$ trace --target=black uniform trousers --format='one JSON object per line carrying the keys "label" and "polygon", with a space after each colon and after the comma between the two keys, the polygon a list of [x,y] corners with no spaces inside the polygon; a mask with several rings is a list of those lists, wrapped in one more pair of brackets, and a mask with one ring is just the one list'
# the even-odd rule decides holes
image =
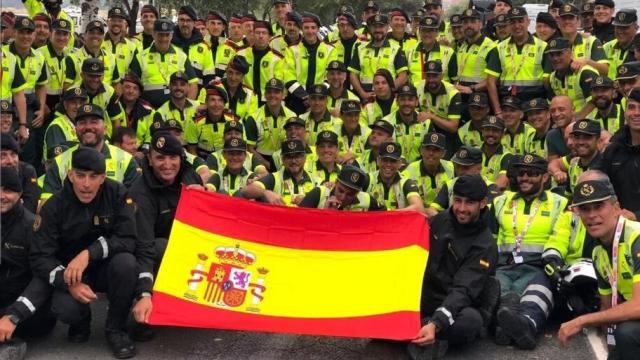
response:
{"label": "black uniform trousers", "polygon": [[[483,317],[477,309],[470,307],[465,307],[456,316],[452,325],[445,330],[436,334],[436,338],[440,340],[446,340],[451,345],[464,345],[469,344],[479,337],[483,326]],[[430,320],[429,316],[422,319],[422,326],[426,325]]]}
{"label": "black uniform trousers", "polygon": [[[137,278],[135,255],[128,253],[119,253],[110,258],[91,265],[83,275],[83,282],[90,286],[94,292],[106,292],[109,302],[106,324],[106,331],[118,331],[124,328],[132,301]],[[82,304],[73,298],[67,289],[56,289],[53,294],[52,305],[52,310],[59,320],[70,325],[75,325],[90,321],[91,312],[89,304]]]}
{"label": "black uniform trousers", "polygon": [[615,349],[610,353],[608,359],[613,360],[628,360],[637,359],[640,352],[640,320],[630,320],[617,324],[617,325],[614,335],[616,343]]}

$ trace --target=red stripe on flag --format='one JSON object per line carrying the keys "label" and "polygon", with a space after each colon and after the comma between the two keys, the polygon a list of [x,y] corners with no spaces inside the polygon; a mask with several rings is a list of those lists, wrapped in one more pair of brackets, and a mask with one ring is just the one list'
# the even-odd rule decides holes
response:
{"label": "red stripe on flag", "polygon": [[308,250],[345,251],[378,251],[402,248],[412,245],[418,245],[428,250],[428,224],[424,216],[416,212],[391,211],[383,212],[353,212],[296,208],[269,205],[199,190],[183,188],[176,214],[176,220],[209,232],[232,238],[281,247]]}
{"label": "red stripe on flag", "polygon": [[368,338],[374,338],[398,340],[409,340],[415,338],[420,328],[420,319],[419,312],[404,311],[370,316],[343,318],[299,318],[279,317],[232,311],[206,306],[188,301],[160,292],[153,292],[154,309],[149,320],[149,324],[205,328],[283,333]]}

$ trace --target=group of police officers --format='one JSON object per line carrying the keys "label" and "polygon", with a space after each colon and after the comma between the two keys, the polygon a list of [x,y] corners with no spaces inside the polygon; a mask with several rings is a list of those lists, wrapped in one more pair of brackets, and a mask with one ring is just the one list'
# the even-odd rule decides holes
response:
{"label": "group of police officers", "polygon": [[472,6],[446,20],[440,0],[426,0],[423,8],[410,16],[402,8],[382,9],[372,0],[358,14],[349,4],[337,8],[334,24],[324,27],[316,14],[294,10],[289,0],[273,0],[274,23],[246,14],[225,15],[212,9],[203,20],[189,4],[177,10],[177,25],[147,4],[139,11],[143,32],[129,38],[129,14],[120,6],[110,8],[107,21],[92,20],[80,34],[59,0],[23,0],[28,16],[2,15],[1,146],[0,347],[23,355],[26,347],[13,339],[49,333],[58,320],[69,325],[68,341],[85,342],[90,338],[91,304],[102,291],[110,300],[104,333],[115,358],[135,357],[135,342],[152,339],[153,329],[146,324],[152,308],[152,286],[166,247],[182,186],[280,205],[352,211],[418,211],[429,219],[431,249],[425,273],[421,309],[423,327],[407,348],[412,359],[441,358],[449,348],[475,341],[486,327],[498,343],[532,350],[550,315],[564,320],[557,336],[562,344],[586,327],[603,326],[612,359],[633,359],[640,349],[640,229],[640,102],[640,46],[636,9],[616,9],[613,0],[574,3],[555,0],[536,19],[536,34],[530,34],[527,10],[507,0],[497,0],[489,14]]}

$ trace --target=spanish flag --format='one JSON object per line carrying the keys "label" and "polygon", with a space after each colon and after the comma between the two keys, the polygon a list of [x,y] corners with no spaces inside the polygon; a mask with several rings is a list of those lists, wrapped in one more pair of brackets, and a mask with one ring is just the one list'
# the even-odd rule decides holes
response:
{"label": "spanish flag", "polygon": [[421,286],[428,255],[428,226],[423,215],[411,212],[382,212],[360,213],[272,206],[192,189],[183,189],[169,241],[154,288],[151,324],[301,334],[404,340],[414,338],[420,329],[420,308]]}

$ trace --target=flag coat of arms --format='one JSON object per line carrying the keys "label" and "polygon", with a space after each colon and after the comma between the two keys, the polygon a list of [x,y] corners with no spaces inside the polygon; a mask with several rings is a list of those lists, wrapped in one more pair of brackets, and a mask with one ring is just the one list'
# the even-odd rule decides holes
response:
{"label": "flag coat of arms", "polygon": [[420,329],[420,302],[422,283],[428,255],[428,225],[423,216],[412,212],[378,212],[362,213],[272,206],[192,189],[183,188],[168,244],[154,288],[151,324],[286,333],[404,340],[414,338]]}

